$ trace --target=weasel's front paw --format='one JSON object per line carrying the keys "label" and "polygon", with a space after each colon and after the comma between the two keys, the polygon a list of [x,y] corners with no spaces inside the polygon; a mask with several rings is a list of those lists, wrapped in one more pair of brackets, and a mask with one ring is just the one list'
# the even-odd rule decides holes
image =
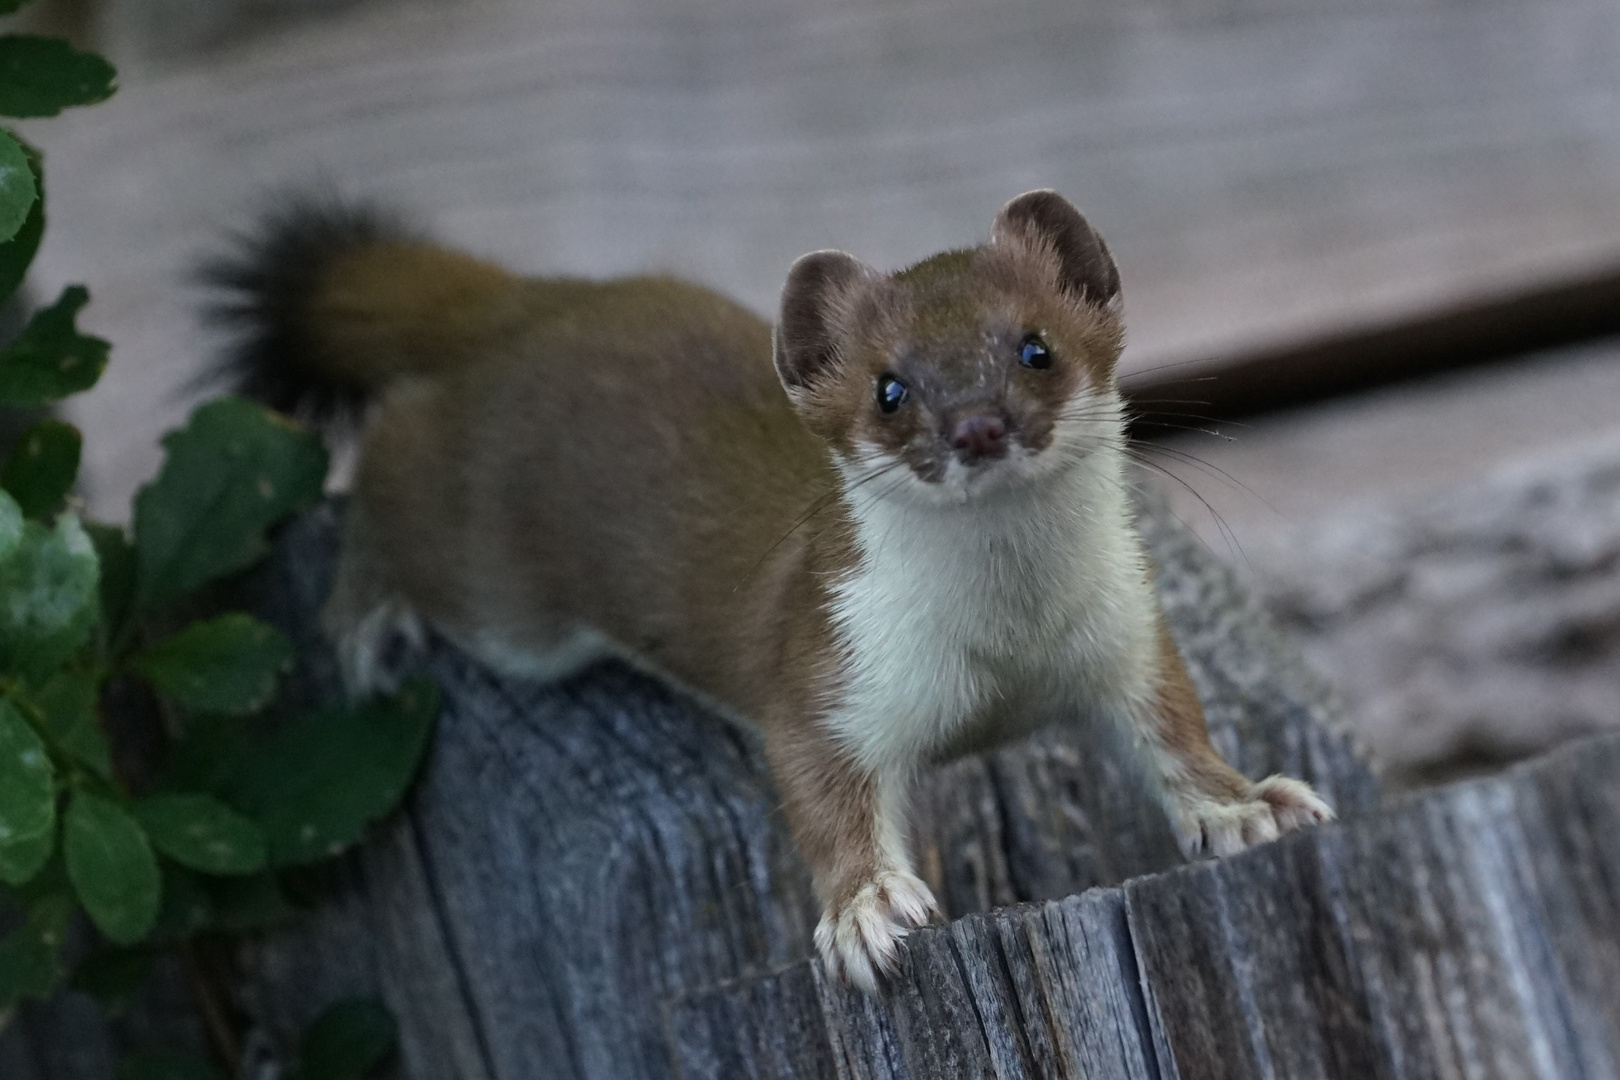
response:
{"label": "weasel's front paw", "polygon": [[901,871],[887,871],[864,884],[847,899],[826,909],[814,934],[815,943],[827,972],[873,994],[876,990],[879,976],[891,974],[895,969],[899,939],[940,914],[937,904],[928,887],[914,875]]}
{"label": "weasel's front paw", "polygon": [[1201,795],[1181,798],[1172,814],[1172,824],[1183,853],[1190,859],[1204,855],[1225,856],[1274,839],[1280,835],[1301,827],[1333,820],[1335,816],[1331,808],[1304,782],[1275,774],[1248,786],[1240,797],[1224,799]]}
{"label": "weasel's front paw", "polygon": [[426,628],[419,616],[407,605],[399,601],[388,601],[375,607],[352,625],[341,625],[333,612],[328,612],[328,630],[334,637],[343,684],[350,696],[358,698],[377,692],[391,693],[399,688],[398,664],[414,652],[420,652],[428,642]]}

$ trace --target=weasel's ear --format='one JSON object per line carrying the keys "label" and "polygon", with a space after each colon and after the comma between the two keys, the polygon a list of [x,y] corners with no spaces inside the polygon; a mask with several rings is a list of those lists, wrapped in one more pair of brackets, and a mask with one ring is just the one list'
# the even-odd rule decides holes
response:
{"label": "weasel's ear", "polygon": [[827,250],[803,255],[792,264],[783,290],[780,314],[774,337],[774,361],[779,378],[790,393],[803,390],[827,373],[838,361],[835,337],[837,316],[848,313],[857,283],[877,276],[875,270],[843,251]]}
{"label": "weasel's ear", "polygon": [[1012,200],[998,214],[992,232],[992,243],[998,245],[1021,240],[1044,244],[1059,259],[1061,286],[1084,302],[1105,306],[1120,293],[1119,273],[1105,242],[1075,207],[1055,191],[1043,189],[1025,193]]}

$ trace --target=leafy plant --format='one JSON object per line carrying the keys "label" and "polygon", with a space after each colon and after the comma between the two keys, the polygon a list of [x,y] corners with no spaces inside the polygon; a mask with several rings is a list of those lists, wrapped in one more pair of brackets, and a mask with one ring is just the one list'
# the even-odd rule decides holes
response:
{"label": "leafy plant", "polygon": [[[283,885],[289,870],[339,854],[359,840],[365,827],[397,806],[425,751],[438,702],[432,685],[409,680],[398,694],[302,717],[266,719],[294,650],[281,633],[245,612],[187,621],[206,589],[252,566],[270,551],[269,529],[321,497],[328,459],[318,439],[287,419],[242,398],[224,397],[198,407],[184,427],[165,436],[162,469],[134,500],[133,530],[84,520],[71,499],[83,442],[79,430],[57,418],[44,418],[25,431],[0,468],[0,928],[0,1015],[22,997],[46,997],[69,977],[68,932],[81,911],[101,941],[71,971],[73,985],[113,1003],[136,995],[158,951],[198,936],[257,929],[295,913]],[[89,291],[75,284],[33,316],[17,339],[0,350],[0,406],[49,407],[96,384],[109,359],[109,345],[75,326]],[[115,89],[112,67],[55,39],[0,34],[0,116],[37,117],[102,100]],[[45,224],[42,157],[10,132],[0,129],[0,303],[19,288]],[[393,1020],[374,1002],[348,1002],[324,1014],[304,1038],[298,1074],[310,1080],[355,1080],[394,1045]],[[121,769],[110,703],[132,699],[107,688],[134,680],[155,705],[164,753],[156,769]],[[131,1079],[217,1075],[208,1064],[161,1052],[132,1055],[120,1072]],[[16,9],[19,0],[0,0],[0,14]]]}
{"label": "leafy plant", "polygon": [[[200,875],[203,894],[213,890],[209,879],[258,875],[327,858],[357,842],[365,826],[396,805],[424,752],[437,704],[431,687],[413,681],[397,695],[297,718],[262,733],[247,721],[270,705],[293,650],[279,631],[240,611],[200,620],[160,637],[153,630],[172,621],[174,605],[201,588],[251,565],[269,550],[267,528],[320,497],[327,459],[314,437],[252,403],[230,396],[201,406],[184,428],[165,439],[168,454],[159,476],[137,496],[133,538],[111,525],[86,525],[56,497],[30,497],[27,510],[9,491],[41,491],[28,433],[4,468],[8,490],[0,491],[0,875],[28,920],[0,945],[0,955],[28,956],[30,977],[0,982],[0,1004],[51,989],[62,972],[54,960],[63,900],[75,901],[109,942],[131,947],[157,937],[166,881],[181,869]],[[137,792],[119,778],[99,709],[107,680],[125,675],[141,678],[163,702],[171,761],[159,782]],[[64,874],[45,872],[59,858]]]}
{"label": "leafy plant", "polygon": [[[308,1026],[301,1041],[295,1066],[283,1074],[286,1080],[362,1080],[392,1053],[397,1042],[397,1028],[391,1015],[381,1002],[370,999],[349,999],[330,1006]],[[193,1055],[167,1050],[148,1049],[129,1055],[120,1066],[117,1080],[221,1080],[221,1074],[205,1061]]]}

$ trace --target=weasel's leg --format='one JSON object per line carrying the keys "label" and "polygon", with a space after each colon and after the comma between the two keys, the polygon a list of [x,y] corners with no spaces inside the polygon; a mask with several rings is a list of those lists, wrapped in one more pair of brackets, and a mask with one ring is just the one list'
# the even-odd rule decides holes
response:
{"label": "weasel's leg", "polygon": [[396,639],[417,650],[425,643],[425,628],[416,611],[390,586],[381,555],[369,541],[364,510],[356,501],[350,504],[334,583],[322,615],[323,627],[335,647],[346,692],[355,697],[396,689],[397,679],[388,667],[387,658]]}
{"label": "weasel's leg", "polygon": [[905,844],[907,776],[875,773],[860,766],[820,723],[810,720],[797,727],[773,732],[768,747],[772,768],[797,845],[810,866],[823,913],[815,933],[815,943],[828,973],[846,980],[868,992],[875,992],[879,977],[892,972],[897,961],[897,943],[911,929],[940,916],[930,889],[912,870]]}
{"label": "weasel's leg", "polygon": [[1229,766],[1210,743],[1202,709],[1184,664],[1167,629],[1160,628],[1160,687],[1150,707],[1130,710],[1131,738],[1156,782],[1178,841],[1187,858],[1208,854],[1223,857],[1300,827],[1332,820],[1335,813],[1306,783],[1277,774],[1253,783]]}

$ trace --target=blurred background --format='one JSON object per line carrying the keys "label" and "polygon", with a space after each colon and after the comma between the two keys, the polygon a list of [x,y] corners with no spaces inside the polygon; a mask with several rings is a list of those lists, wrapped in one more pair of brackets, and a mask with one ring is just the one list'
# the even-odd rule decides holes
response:
{"label": "blurred background", "polygon": [[1416,784],[1510,761],[1572,735],[1620,724],[1620,339],[1620,7],[1611,0],[834,0],[45,0],[25,17],[110,55],[122,89],[107,105],[23,127],[48,155],[52,218],[34,280],[39,296],[82,279],[94,295],[82,324],[115,343],[112,367],[72,415],[86,430],[86,495],[97,516],[124,520],[132,491],[157,468],[156,436],[186,413],[186,385],[207,349],[186,273],[274,189],[310,183],[402,204],[445,240],[526,271],[597,276],[665,269],[717,286],[769,314],[787,264],[806,250],[839,246],[891,267],[982,238],[1001,203],[1028,187],[1055,186],[1076,202],[1109,239],[1123,271],[1131,339],[1124,366],[1156,481],[1180,513],[1251,585],[1338,688],[1350,717],[1398,784]]}

